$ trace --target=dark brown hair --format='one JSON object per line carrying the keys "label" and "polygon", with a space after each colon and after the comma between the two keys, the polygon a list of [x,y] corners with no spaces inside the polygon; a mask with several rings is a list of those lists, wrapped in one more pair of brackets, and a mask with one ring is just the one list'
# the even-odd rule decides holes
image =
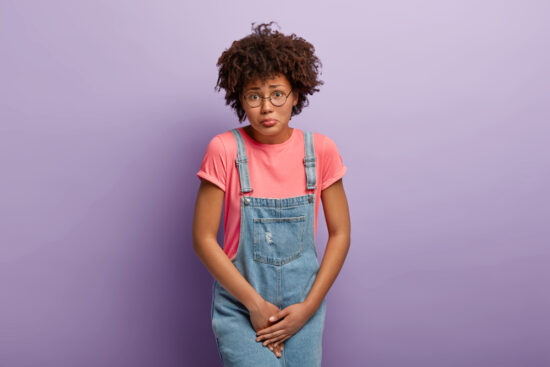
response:
{"label": "dark brown hair", "polygon": [[304,106],[309,104],[307,96],[319,91],[318,86],[325,83],[317,78],[321,62],[314,53],[315,47],[304,39],[293,34],[287,36],[275,30],[270,30],[271,23],[263,23],[255,27],[252,22],[253,33],[239,40],[234,41],[229,49],[224,50],[217,63],[219,71],[217,83],[215,88],[218,92],[223,88],[225,92],[226,105],[230,105],[236,112],[240,122],[244,121],[245,113],[239,97],[244,87],[248,82],[258,80],[264,81],[282,73],[289,80],[294,92],[298,94],[298,101],[292,110],[291,116],[298,115]]}

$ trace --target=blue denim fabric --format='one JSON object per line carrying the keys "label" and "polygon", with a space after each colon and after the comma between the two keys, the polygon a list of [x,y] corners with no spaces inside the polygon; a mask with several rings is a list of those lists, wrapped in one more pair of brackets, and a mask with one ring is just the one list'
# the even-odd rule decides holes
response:
{"label": "blue denim fabric", "polygon": [[[304,301],[316,277],[319,267],[314,240],[314,220],[315,196],[313,192],[300,196],[276,199],[253,197],[246,194],[252,191],[249,180],[246,151],[238,129],[233,129],[238,147],[238,156],[236,162],[239,172],[241,188],[241,216],[240,237],[237,253],[233,260],[234,265],[263,298],[282,309],[290,305]],[[249,318],[249,311],[215,280],[213,287],[211,315],[212,326],[220,356],[225,367],[314,367],[321,366],[322,348],[322,335],[324,326],[326,307],[324,299],[316,312],[297,333],[285,341],[283,354],[279,359],[261,342],[255,342],[256,335]],[[316,190],[315,158],[312,133],[304,132],[306,154],[304,161],[308,190]]]}

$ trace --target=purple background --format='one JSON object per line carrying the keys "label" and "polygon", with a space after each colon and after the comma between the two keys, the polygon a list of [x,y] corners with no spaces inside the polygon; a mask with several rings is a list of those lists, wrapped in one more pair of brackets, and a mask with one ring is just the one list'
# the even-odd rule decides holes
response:
{"label": "purple background", "polygon": [[[0,6],[0,216],[0,366],[220,366],[210,323],[211,277],[192,250],[191,227],[194,202],[199,183],[196,174],[208,141],[216,134],[239,125],[235,114],[224,104],[223,95],[214,91],[217,75],[216,60],[224,49],[251,31],[251,22],[277,21],[285,34],[296,33],[314,44],[323,65],[321,92],[309,98],[311,103],[290,125],[323,133],[334,139],[349,170],[344,179],[352,217],[352,244],[346,263],[328,296],[323,366],[423,367],[484,366],[550,366],[549,226],[550,204],[550,101],[549,2],[540,1],[394,1],[380,2],[258,1],[206,2],[156,1],[1,1]],[[318,246],[322,253],[327,237],[322,208],[319,215]]]}

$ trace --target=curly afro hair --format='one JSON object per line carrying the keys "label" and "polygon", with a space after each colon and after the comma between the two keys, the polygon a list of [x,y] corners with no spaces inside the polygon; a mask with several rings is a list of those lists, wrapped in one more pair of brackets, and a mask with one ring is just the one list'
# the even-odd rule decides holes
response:
{"label": "curly afro hair", "polygon": [[219,73],[215,90],[219,91],[223,88],[225,92],[226,105],[230,105],[237,113],[240,123],[245,120],[245,113],[239,97],[243,89],[248,82],[258,80],[264,81],[282,73],[289,81],[294,91],[298,93],[298,101],[292,110],[291,116],[298,115],[304,106],[308,106],[309,102],[307,96],[319,91],[318,86],[325,83],[317,78],[321,62],[314,53],[315,49],[312,44],[294,34],[287,36],[275,30],[270,30],[271,23],[263,23],[255,27],[252,22],[253,33],[239,40],[234,41],[229,49],[224,50],[217,63]]}

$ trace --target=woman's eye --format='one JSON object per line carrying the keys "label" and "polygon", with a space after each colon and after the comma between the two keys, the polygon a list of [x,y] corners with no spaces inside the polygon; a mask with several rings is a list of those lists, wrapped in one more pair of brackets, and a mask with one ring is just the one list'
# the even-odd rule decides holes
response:
{"label": "woman's eye", "polygon": [[275,97],[279,97],[283,96],[283,93],[280,91],[275,91],[274,93],[273,91],[273,96]]}
{"label": "woman's eye", "polygon": [[258,98],[258,95],[252,94],[250,95],[249,95],[248,99],[250,100],[254,100]]}

